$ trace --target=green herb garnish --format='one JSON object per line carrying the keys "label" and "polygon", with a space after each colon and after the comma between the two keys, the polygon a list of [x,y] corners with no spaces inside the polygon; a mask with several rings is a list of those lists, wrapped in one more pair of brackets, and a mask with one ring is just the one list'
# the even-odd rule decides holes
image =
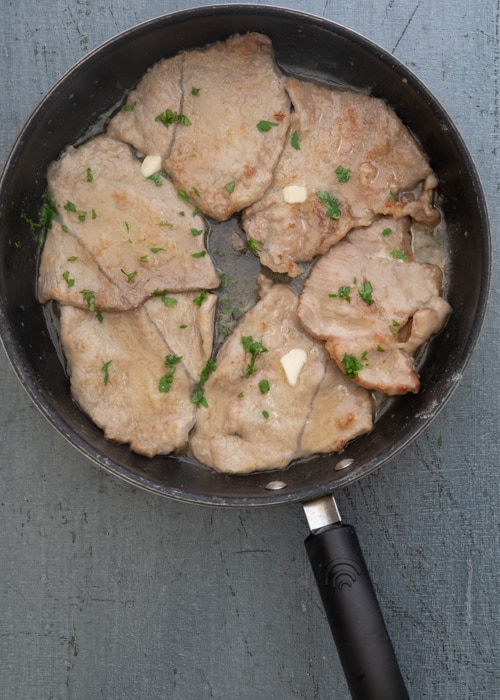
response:
{"label": "green herb garnish", "polygon": [[80,292],[83,296],[87,303],[89,311],[95,311],[95,292],[91,290],[82,289],[84,290],[80,290]]}
{"label": "green herb garnish", "polygon": [[257,128],[260,132],[264,133],[270,131],[272,127],[274,127],[278,126],[278,123],[273,122],[264,120],[262,120],[257,123]]}
{"label": "green herb garnish", "polygon": [[391,235],[392,233],[392,229],[389,228],[385,228],[381,233],[382,236],[387,237]]}
{"label": "green herb garnish", "polygon": [[161,296],[162,301],[165,306],[169,308],[175,307],[178,303],[178,300],[172,297],[165,296]]}
{"label": "green herb garnish", "polygon": [[224,187],[228,193],[232,194],[235,188],[235,181],[230,181],[232,182],[227,183]]}
{"label": "green herb garnish", "polygon": [[201,88],[193,87],[192,87],[191,91],[191,95],[196,96],[198,96],[200,92]]}
{"label": "green herb garnish", "polygon": [[72,288],[75,283],[75,279],[71,278],[70,279],[70,275],[69,271],[65,271],[62,276],[66,283],[68,288]]}
{"label": "green herb garnish", "polygon": [[133,111],[135,108],[137,104],[137,101],[134,101],[133,103],[127,104],[122,107],[122,111],[127,112]]}
{"label": "green herb garnish", "polygon": [[395,258],[401,260],[406,260],[407,258],[406,254],[399,250],[395,249],[391,250],[391,255]]}
{"label": "green herb garnish", "polygon": [[248,241],[248,248],[253,252],[257,253],[261,250],[263,246],[263,242],[257,239],[253,238],[249,238]]}
{"label": "green herb garnish", "polygon": [[337,177],[338,183],[343,184],[347,182],[351,179],[351,170],[349,169],[344,168],[344,167],[340,165],[336,168],[335,172]]}
{"label": "green herb garnish", "polygon": [[199,251],[201,252],[193,253],[192,256],[194,258],[202,258],[206,255],[206,251]]}
{"label": "green herb garnish", "polygon": [[299,136],[297,131],[296,131],[292,133],[290,141],[292,147],[296,150],[300,150],[300,147]]}
{"label": "green herb garnish", "polygon": [[93,181],[93,176],[92,171],[90,167],[87,167],[86,172],[86,181],[90,183],[91,182]]}
{"label": "green herb garnish", "polygon": [[193,301],[197,306],[201,307],[202,303],[207,299],[208,295],[208,294],[207,290],[201,290],[200,295],[193,300]]}
{"label": "green herb garnish", "polygon": [[267,410],[263,410],[261,413],[264,419],[268,419],[269,417],[269,412]]}
{"label": "green herb garnish", "polygon": [[103,382],[105,386],[108,385],[109,379],[109,369],[111,362],[112,364],[112,360],[111,359],[103,364],[101,368],[101,372],[103,373]]}
{"label": "green herb garnish", "polygon": [[340,203],[331,193],[324,191],[319,191],[315,193],[318,198],[326,208],[326,215],[331,218],[335,220],[339,219],[341,215]]}
{"label": "green herb garnish", "polygon": [[244,336],[241,338],[244,351],[251,354],[251,359],[247,366],[245,375],[248,379],[255,371],[254,367],[257,356],[263,353],[267,352],[267,350],[263,345],[261,341],[254,341],[252,336]]}
{"label": "green herb garnish", "polygon": [[346,376],[350,378],[354,378],[358,376],[359,371],[361,370],[363,366],[361,362],[353,355],[348,354],[344,354],[342,361],[345,371]]}
{"label": "green herb garnish", "polygon": [[372,298],[373,289],[371,283],[367,281],[367,282],[363,283],[359,292],[360,296],[367,305],[371,305],[375,302]]}
{"label": "green herb garnish", "polygon": [[174,354],[170,354],[166,356],[165,365],[168,369],[167,373],[160,378],[159,385],[159,391],[163,393],[168,393],[171,389],[176,368],[177,364],[182,360],[182,356],[172,355]]}
{"label": "green herb garnish", "polygon": [[259,382],[258,386],[261,393],[264,394],[268,393],[270,390],[270,384],[268,380],[264,379],[260,381]]}
{"label": "green herb garnish", "polygon": [[203,230],[198,229],[194,228],[191,228],[190,231],[193,236],[199,236],[203,234]]}
{"label": "green herb garnish", "polygon": [[352,288],[348,285],[344,285],[339,287],[339,291],[338,294],[333,293],[328,295],[331,298],[338,298],[343,299],[349,303],[351,302],[350,292]]}
{"label": "green herb garnish", "polygon": [[138,271],[134,271],[130,273],[128,273],[123,269],[119,270],[125,275],[127,282],[127,283],[131,283],[134,278],[138,273]]}
{"label": "green herb garnish", "polygon": [[161,123],[168,128],[172,124],[179,123],[185,126],[189,126],[192,124],[190,120],[185,115],[176,113],[176,112],[170,109],[166,109],[165,111],[159,114],[155,117],[155,121],[157,121]]}
{"label": "green herb garnish", "polygon": [[189,203],[189,196],[185,190],[179,190],[177,193],[178,198],[183,201],[187,203]]}

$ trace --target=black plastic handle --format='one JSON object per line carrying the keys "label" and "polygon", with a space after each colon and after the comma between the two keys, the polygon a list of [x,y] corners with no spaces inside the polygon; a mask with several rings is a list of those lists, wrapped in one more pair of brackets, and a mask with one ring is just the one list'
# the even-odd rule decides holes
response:
{"label": "black plastic handle", "polygon": [[340,524],[316,531],[306,539],[305,543],[323,603],[353,700],[410,700],[408,695],[369,575],[354,527]]}

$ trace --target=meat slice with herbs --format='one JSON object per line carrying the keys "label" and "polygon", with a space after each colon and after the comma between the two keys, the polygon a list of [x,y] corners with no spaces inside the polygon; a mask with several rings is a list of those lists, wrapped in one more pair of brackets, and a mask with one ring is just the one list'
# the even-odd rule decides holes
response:
{"label": "meat slice with herbs", "polygon": [[384,101],[348,90],[333,89],[288,77],[285,84],[294,108],[287,142],[275,171],[273,182],[262,198],[244,212],[243,227],[262,263],[275,271],[297,276],[301,271],[300,263],[312,260],[316,255],[324,253],[353,227],[368,226],[380,213],[397,217],[410,215],[416,220],[435,225],[439,220],[438,211],[432,206],[433,192],[437,181],[425,156],[409,132]]}
{"label": "meat slice with herbs", "polygon": [[[48,187],[58,212],[58,219],[62,230],[86,252],[88,261],[93,260],[94,266],[80,266],[74,285],[66,290],[58,288],[58,299],[71,304],[77,290],[94,292],[92,287],[98,270],[106,281],[115,285],[109,298],[104,294],[94,297],[95,308],[114,308],[117,293],[122,301],[118,308],[135,308],[158,289],[175,292],[215,288],[221,283],[204,245],[205,222],[193,211],[192,206],[179,197],[170,180],[160,175],[155,179],[146,178],[141,172],[141,164],[127,145],[105,135],[99,135],[77,148],[70,148],[49,167]],[[53,256],[49,259],[58,268],[49,270],[44,265],[43,276],[58,279],[70,268],[63,259]]]}
{"label": "meat slice with herbs", "polygon": [[218,352],[215,369],[204,384],[204,403],[200,403],[191,442],[192,453],[198,460],[220,472],[243,474],[256,471],[285,468],[292,460],[315,453],[341,450],[348,441],[370,430],[372,426],[372,403],[369,393],[344,377],[329,357],[321,343],[311,338],[300,325],[296,315],[298,299],[294,291],[285,285],[278,284],[271,287],[263,286],[264,296],[242,319],[239,325]]}
{"label": "meat slice with herbs", "polygon": [[177,127],[182,119],[180,115],[182,102],[182,73],[184,58],[184,52],[176,56],[162,60],[151,67],[142,78],[134,90],[128,94],[125,104],[110,121],[107,130],[109,135],[132,145],[143,155],[160,155],[162,159],[166,159],[170,152]]}
{"label": "meat slice with herbs", "polygon": [[360,385],[393,395],[419,391],[420,383],[413,354],[432,335],[441,329],[450,311],[450,306],[442,297],[442,272],[438,266],[417,261],[411,251],[410,220],[383,217],[368,227],[354,230],[315,263],[300,298],[298,313],[300,320],[312,335],[326,341],[326,348],[341,370]]}
{"label": "meat slice with herbs", "polygon": [[59,221],[53,221],[43,247],[40,264],[38,283],[38,298],[41,303],[54,300],[83,308],[125,310],[130,307],[129,300],[121,295],[119,287],[100,269],[96,261],[74,237],[68,234]]}
{"label": "meat slice with herbs", "polygon": [[269,37],[256,33],[231,36],[226,41],[186,52],[183,67],[182,83],[183,89],[182,112],[189,125],[178,125],[170,154],[166,160],[165,167],[179,188],[184,189],[202,212],[217,220],[224,220],[261,197],[271,181],[273,170],[284,146],[290,115],[290,103],[284,88],[284,78],[274,62],[272,45]]}
{"label": "meat slice with herbs", "polygon": [[214,333],[214,323],[217,300],[216,296],[203,290],[199,293],[189,292],[178,294],[162,294],[145,302],[144,308],[148,316],[176,355],[182,356],[184,365],[194,382],[198,382],[203,370],[210,359],[213,347]]}
{"label": "meat slice with herbs", "polygon": [[143,307],[129,311],[106,314],[101,322],[94,313],[71,306],[61,306],[61,343],[65,353],[73,398],[110,440],[129,444],[135,452],[149,456],[169,453],[184,447],[195,418],[195,407],[190,398],[194,383],[186,369],[182,358],[175,353],[150,319]]}

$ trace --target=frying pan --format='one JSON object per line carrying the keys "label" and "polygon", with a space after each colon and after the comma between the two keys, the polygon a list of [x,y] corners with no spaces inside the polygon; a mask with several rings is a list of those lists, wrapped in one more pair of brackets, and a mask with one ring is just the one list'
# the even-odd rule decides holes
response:
{"label": "frying pan", "polygon": [[[220,5],[183,11],[146,22],[115,37],[87,55],[55,84],[25,124],[8,158],[0,182],[0,330],[5,350],[23,386],[50,423],[80,451],[107,471],[139,487],[164,496],[195,504],[242,507],[303,502],[311,532],[306,545],[351,692],[355,700],[408,698],[352,526],[342,524],[332,493],[372,472],[397,455],[429,424],[457,386],[476,345],[485,313],[490,277],[490,231],[484,196],[471,156],[449,117],[430,92],[404,65],[362,36],[332,22],[302,13],[280,8],[245,5]],[[40,244],[26,220],[36,220],[45,189],[47,165],[69,144],[79,142],[110,108],[120,103],[126,91],[135,85],[148,67],[161,58],[245,31],[261,31],[272,39],[278,63],[283,71],[337,85],[345,85],[385,99],[420,141],[438,175],[447,231],[450,263],[446,288],[453,313],[444,330],[429,343],[420,368],[422,387],[419,394],[395,398],[378,419],[373,432],[349,444],[340,455],[325,455],[294,463],[285,472],[252,474],[244,477],[223,475],[178,457],[145,458],[131,452],[127,446],[111,443],[72,400],[57,341],[45,309],[36,301],[36,283]]]}

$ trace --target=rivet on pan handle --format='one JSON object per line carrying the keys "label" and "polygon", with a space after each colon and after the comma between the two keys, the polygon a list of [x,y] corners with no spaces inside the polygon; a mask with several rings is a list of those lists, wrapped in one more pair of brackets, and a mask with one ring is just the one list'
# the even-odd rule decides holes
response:
{"label": "rivet on pan handle", "polygon": [[326,496],[303,505],[311,532],[305,541],[306,548],[353,700],[409,700],[409,698],[369,575],[354,528],[343,524],[333,496]]}

